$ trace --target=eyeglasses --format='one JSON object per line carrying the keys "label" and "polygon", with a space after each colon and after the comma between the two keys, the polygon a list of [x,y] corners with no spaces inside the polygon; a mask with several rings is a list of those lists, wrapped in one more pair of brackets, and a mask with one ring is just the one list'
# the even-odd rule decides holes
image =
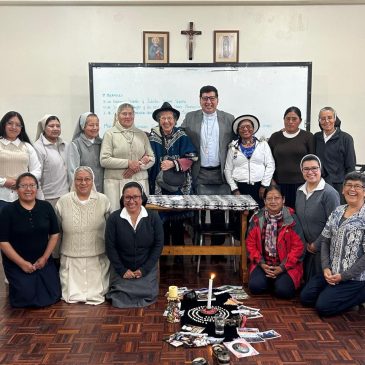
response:
{"label": "eyeglasses", "polygon": [[268,197],[270,198],[265,198],[265,201],[272,202],[276,202],[282,200],[282,197]]}
{"label": "eyeglasses", "polygon": [[74,180],[78,183],[83,183],[81,182],[89,183],[93,180],[92,179],[87,177],[85,178],[77,178]]}
{"label": "eyeglasses", "polygon": [[239,126],[238,130],[253,130],[253,127],[250,125],[244,125],[242,126],[243,125]]}
{"label": "eyeglasses", "polygon": [[319,166],[315,166],[317,167],[306,167],[302,168],[302,171],[306,173],[313,172],[315,173],[318,172],[319,168]]}
{"label": "eyeglasses", "polygon": [[136,201],[140,198],[141,198],[141,195],[136,195],[132,196],[125,196],[124,199],[126,202],[130,202],[131,200]]}
{"label": "eyeglasses", "polygon": [[170,122],[174,120],[174,118],[172,117],[160,117],[160,121],[169,121]]}
{"label": "eyeglasses", "polygon": [[20,184],[19,183],[18,188],[23,190],[28,189],[33,189],[37,188],[37,184]]}
{"label": "eyeglasses", "polygon": [[134,114],[134,112],[120,112],[121,115],[125,117],[129,116],[133,116]]}
{"label": "eyeglasses", "polygon": [[20,124],[8,121],[7,123],[6,121],[6,125],[10,127],[16,128],[17,129],[21,129],[22,127],[22,125]]}
{"label": "eyeglasses", "polygon": [[208,100],[212,102],[213,102],[218,98],[215,96],[205,96],[200,98],[205,102],[209,101]]}
{"label": "eyeglasses", "polygon": [[365,187],[365,186],[358,184],[353,184],[347,183],[343,185],[345,186],[344,187],[348,188],[349,189],[353,189],[357,191],[360,191],[364,189]]}
{"label": "eyeglasses", "polygon": [[323,117],[319,118],[320,123],[321,122],[324,122],[329,121],[329,122],[334,120],[334,117],[332,116],[326,116],[328,117]]}

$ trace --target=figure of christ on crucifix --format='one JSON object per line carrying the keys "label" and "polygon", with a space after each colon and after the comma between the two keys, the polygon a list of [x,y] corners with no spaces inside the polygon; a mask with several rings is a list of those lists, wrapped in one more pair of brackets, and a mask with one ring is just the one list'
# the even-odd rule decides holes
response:
{"label": "figure of christ on crucifix", "polygon": [[193,28],[193,22],[189,22],[189,30],[182,30],[181,33],[182,35],[186,35],[190,38],[188,38],[189,44],[189,60],[192,60],[193,58],[193,37],[196,35],[200,35],[203,33],[200,31],[194,31]]}

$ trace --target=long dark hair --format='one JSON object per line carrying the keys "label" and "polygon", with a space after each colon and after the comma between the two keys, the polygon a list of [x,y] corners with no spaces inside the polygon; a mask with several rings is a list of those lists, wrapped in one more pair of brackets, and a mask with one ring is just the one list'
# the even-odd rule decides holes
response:
{"label": "long dark hair", "polygon": [[30,140],[26,132],[25,127],[24,121],[22,117],[18,112],[14,111],[8,111],[2,118],[0,124],[0,137],[7,138],[6,134],[5,127],[7,123],[11,118],[16,117],[18,118],[20,122],[22,127],[18,137],[22,142],[26,142],[31,144]]}

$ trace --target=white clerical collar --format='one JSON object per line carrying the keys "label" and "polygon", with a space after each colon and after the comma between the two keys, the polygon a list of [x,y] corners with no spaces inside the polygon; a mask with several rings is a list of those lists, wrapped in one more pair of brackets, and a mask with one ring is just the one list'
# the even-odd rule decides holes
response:
{"label": "white clerical collar", "polygon": [[210,114],[203,112],[204,119],[207,120],[216,119],[217,117],[217,113],[215,110],[215,112]]}
{"label": "white clerical collar", "polygon": [[322,177],[320,181],[317,186],[317,187],[310,192],[307,191],[307,182],[300,187],[299,188],[298,190],[302,191],[305,195],[307,200],[315,191],[323,190],[325,186],[325,181]]}
{"label": "white clerical collar", "polygon": [[11,141],[5,138],[1,138],[0,140],[3,144],[7,146],[8,145],[12,143],[13,144],[18,147],[21,142],[19,138],[17,138],[13,141]]}
{"label": "white clerical collar", "polygon": [[325,143],[336,133],[336,127],[335,129],[330,135],[326,135],[324,131],[323,130],[323,135]]}
{"label": "white clerical collar", "polygon": [[299,129],[298,131],[292,134],[287,133],[284,129],[283,133],[284,137],[289,138],[293,138],[297,136],[300,132],[301,130]]}
{"label": "white clerical collar", "polygon": [[133,224],[130,216],[126,208],[125,207],[121,210],[120,217],[127,220],[129,223],[133,228],[134,229],[136,228],[138,224],[141,219],[148,216],[148,213],[144,206],[141,206],[141,210],[137,218],[135,226]]}

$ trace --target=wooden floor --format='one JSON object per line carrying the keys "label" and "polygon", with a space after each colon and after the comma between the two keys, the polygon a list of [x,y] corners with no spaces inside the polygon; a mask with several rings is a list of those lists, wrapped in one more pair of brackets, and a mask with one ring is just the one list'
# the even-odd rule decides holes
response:
{"label": "wooden floor", "polygon": [[[60,302],[50,308],[35,310],[12,309],[9,305],[7,297],[7,288],[4,283],[2,269],[0,276],[0,364],[33,364],[78,364],[130,364],[181,365],[191,363],[192,359],[201,356],[207,358],[212,365],[211,347],[193,349],[175,348],[162,341],[163,337],[177,330],[179,325],[168,324],[162,316],[166,303],[164,295],[169,285],[188,286],[193,288],[206,287],[210,273],[214,272],[216,276],[215,285],[228,284],[240,284],[240,280],[231,268],[232,263],[210,265],[210,257],[202,262],[201,276],[197,278],[190,257],[185,257],[183,264],[173,265],[173,257],[168,257],[161,262],[161,275],[160,296],[157,303],[145,309],[122,310],[113,308],[107,303],[97,306],[78,304],[71,305]],[[281,338],[254,345],[260,355],[240,360],[233,359],[232,364],[292,365],[321,364],[342,365],[365,364],[365,313],[363,309],[332,318],[326,319],[319,318],[313,310],[304,308],[295,300],[289,301],[277,300],[268,295],[248,299],[247,305],[261,308],[264,318],[249,321],[247,325],[263,329],[274,329],[281,334]]]}

